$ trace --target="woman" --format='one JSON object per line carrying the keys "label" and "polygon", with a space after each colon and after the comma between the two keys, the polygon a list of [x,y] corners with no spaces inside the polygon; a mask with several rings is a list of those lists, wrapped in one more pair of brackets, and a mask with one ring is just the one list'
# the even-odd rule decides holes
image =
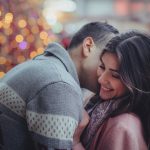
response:
{"label": "woman", "polygon": [[86,106],[86,109],[90,117],[89,123],[81,136],[81,140],[84,147],[88,150],[147,150],[150,142],[150,76],[150,36],[134,31],[132,31],[113,38],[107,45],[103,51],[100,57],[101,63],[97,72],[98,76],[98,81],[100,85],[100,90],[98,94],[92,98]]}

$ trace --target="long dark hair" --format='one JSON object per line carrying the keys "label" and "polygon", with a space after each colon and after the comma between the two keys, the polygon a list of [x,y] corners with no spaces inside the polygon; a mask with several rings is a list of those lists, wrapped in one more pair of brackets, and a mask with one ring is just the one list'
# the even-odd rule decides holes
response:
{"label": "long dark hair", "polygon": [[119,107],[118,108],[112,115],[118,115],[119,113],[128,112],[133,112],[138,115],[141,120],[142,123],[144,128],[145,138],[147,142],[148,143],[149,143],[150,135],[150,36],[136,31],[131,31],[126,33],[118,35],[111,40],[110,41],[106,46],[101,55],[101,57],[102,57],[104,53],[108,52],[116,54],[119,60],[120,65],[119,70],[119,72],[121,79],[126,86],[129,92],[128,91],[129,96],[126,100],[121,102]]}

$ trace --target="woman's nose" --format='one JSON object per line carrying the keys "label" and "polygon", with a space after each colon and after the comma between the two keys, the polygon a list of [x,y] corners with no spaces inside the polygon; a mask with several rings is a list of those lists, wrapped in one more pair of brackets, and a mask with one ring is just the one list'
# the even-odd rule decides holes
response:
{"label": "woman's nose", "polygon": [[103,72],[98,78],[98,83],[100,84],[104,84],[108,83],[108,76],[106,72]]}

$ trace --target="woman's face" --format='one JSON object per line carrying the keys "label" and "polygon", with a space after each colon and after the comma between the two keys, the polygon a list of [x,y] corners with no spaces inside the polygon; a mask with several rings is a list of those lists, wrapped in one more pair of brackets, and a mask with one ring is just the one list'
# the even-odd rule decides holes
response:
{"label": "woman's face", "polygon": [[97,72],[98,76],[98,81],[100,85],[100,90],[99,94],[102,99],[106,100],[117,97],[123,96],[127,90],[126,86],[123,83],[120,78],[120,76],[118,72],[119,67],[119,63],[118,59],[116,55],[108,52],[105,52],[102,57],[101,60],[101,62]]}

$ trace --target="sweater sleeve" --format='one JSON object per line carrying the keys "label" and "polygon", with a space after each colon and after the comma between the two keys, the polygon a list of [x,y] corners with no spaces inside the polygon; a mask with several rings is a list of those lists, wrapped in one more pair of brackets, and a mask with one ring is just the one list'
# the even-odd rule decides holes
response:
{"label": "sweater sleeve", "polygon": [[73,135],[76,127],[81,119],[82,115],[82,97],[80,91],[78,91],[71,85],[67,83],[63,82],[58,82],[56,83],[50,84],[45,87],[41,90],[38,93],[27,105],[27,109],[26,114],[28,126],[30,132],[33,140],[36,146],[39,147],[39,145],[43,148],[50,150],[53,149],[71,149],[72,147]]}
{"label": "sweater sleeve", "polygon": [[[101,144],[101,148],[107,150],[148,150],[147,146],[144,140],[142,128],[140,121],[128,115],[130,117],[126,117],[125,115],[125,119],[118,119],[116,122],[116,119],[114,124],[113,122],[113,118],[108,121],[109,126],[110,127],[106,129],[106,132],[104,132],[104,136],[103,136]],[[124,117],[123,115],[122,117]]]}

